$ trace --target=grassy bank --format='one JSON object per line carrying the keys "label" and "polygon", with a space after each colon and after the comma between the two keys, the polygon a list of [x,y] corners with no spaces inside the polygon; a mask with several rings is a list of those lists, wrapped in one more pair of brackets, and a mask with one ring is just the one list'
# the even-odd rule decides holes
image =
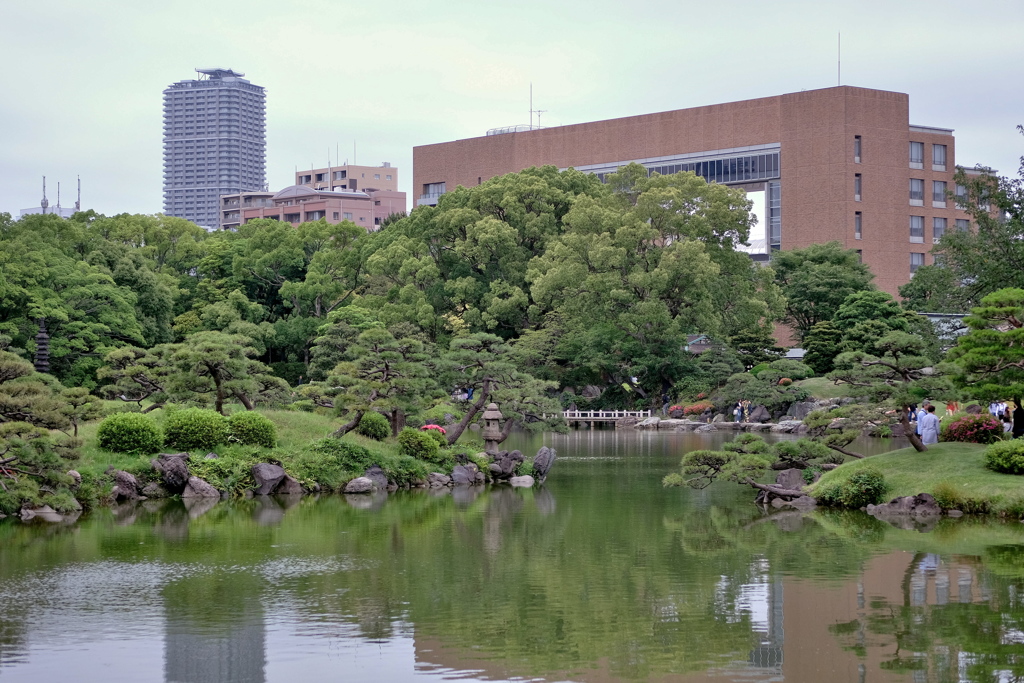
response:
{"label": "grassy bank", "polygon": [[[352,432],[341,439],[327,439],[339,425],[339,420],[324,414],[282,410],[259,410],[276,426],[277,442],[274,448],[235,444],[226,444],[191,452],[190,470],[220,490],[238,496],[255,485],[251,472],[252,465],[259,462],[277,463],[308,490],[338,490],[353,478],[359,476],[372,464],[380,465],[391,480],[404,484],[425,478],[430,471],[450,471],[456,450],[470,455],[480,450],[474,442],[443,450],[437,462],[427,462],[402,454],[395,439],[376,441]],[[117,453],[100,448],[97,442],[99,420],[81,425],[79,435],[83,442],[80,459],[73,466],[83,475],[82,487],[75,495],[86,507],[100,504],[113,486],[113,470],[122,470],[133,473],[142,485],[159,480],[159,473],[152,468],[151,461],[155,454],[135,455]],[[148,413],[161,428],[166,416],[160,409]],[[179,449],[166,447],[157,452],[172,452]],[[208,452],[216,453],[217,459],[206,459]]]}
{"label": "grassy bank", "polygon": [[811,495],[827,486],[846,483],[855,474],[870,468],[883,473],[887,487],[885,499],[927,493],[934,495],[944,507],[956,507],[970,511],[1020,514],[1024,509],[1024,477],[997,473],[985,468],[983,455],[986,447],[981,444],[951,443],[932,444],[924,454],[908,448],[847,463],[824,475],[810,490]]}

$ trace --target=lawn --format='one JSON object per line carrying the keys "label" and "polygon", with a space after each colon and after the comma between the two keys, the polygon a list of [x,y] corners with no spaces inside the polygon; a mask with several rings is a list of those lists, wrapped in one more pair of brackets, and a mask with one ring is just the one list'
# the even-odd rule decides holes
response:
{"label": "lawn", "polygon": [[832,381],[824,377],[814,377],[794,382],[794,385],[799,386],[809,391],[813,398],[818,399],[841,398],[849,395],[850,386],[846,385],[837,385]]}
{"label": "lawn", "polygon": [[822,486],[847,481],[851,475],[867,468],[874,468],[882,473],[888,486],[886,499],[923,493],[934,494],[937,486],[941,484],[955,488],[963,497],[978,501],[987,501],[995,512],[1024,501],[1024,476],[1002,474],[991,471],[984,466],[984,445],[949,442],[928,446],[927,452],[919,453],[910,447],[846,463],[825,475],[810,489],[811,495]]}

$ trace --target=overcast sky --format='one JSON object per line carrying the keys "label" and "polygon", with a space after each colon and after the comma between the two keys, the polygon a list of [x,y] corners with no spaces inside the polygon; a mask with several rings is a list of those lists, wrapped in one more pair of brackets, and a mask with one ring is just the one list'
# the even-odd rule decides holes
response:
{"label": "overcast sky", "polygon": [[1024,122],[1021,58],[1024,54],[1024,0],[860,0],[696,1],[519,0],[514,3],[457,0],[370,2],[339,0],[166,0],[160,3],[120,0],[0,0],[0,212],[38,206],[44,174],[52,206],[60,180],[62,206],[73,206],[76,174],[82,177],[84,207],[105,213],[162,211],[162,90],[173,82],[195,77],[195,67],[231,67],[267,90],[267,174],[271,190],[291,184],[295,166],[326,165],[328,157],[375,165],[387,160],[399,169],[400,187],[412,196],[412,146],[482,135],[489,128],[529,122],[529,83],[543,125],[560,125],[711,104],[832,86],[837,82],[837,31],[842,33],[842,84],[910,93],[911,123],[956,129],[958,164],[986,163],[1004,174],[1016,174],[1024,143],[1014,126]]}

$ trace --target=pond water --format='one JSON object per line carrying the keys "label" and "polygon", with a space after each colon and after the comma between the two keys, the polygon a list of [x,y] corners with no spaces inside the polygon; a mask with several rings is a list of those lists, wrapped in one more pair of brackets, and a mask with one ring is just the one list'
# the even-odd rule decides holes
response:
{"label": "pond water", "polygon": [[[137,507],[99,510],[69,527],[0,522],[0,681],[153,681],[182,682],[511,680],[562,681],[986,681],[1019,681],[1024,673],[1024,524],[985,519],[944,520],[928,534],[894,528],[862,514],[829,511],[764,513],[752,504],[752,492],[726,483],[701,491],[661,488],[659,479],[678,466],[682,452],[722,442],[721,435],[596,430],[538,437],[515,435],[508,445],[532,453],[543,443],[556,447],[560,456],[545,487],[531,490],[503,488],[400,492],[387,496],[249,500],[188,507],[179,502],[147,501]],[[865,445],[877,450],[894,446],[877,439]]]}

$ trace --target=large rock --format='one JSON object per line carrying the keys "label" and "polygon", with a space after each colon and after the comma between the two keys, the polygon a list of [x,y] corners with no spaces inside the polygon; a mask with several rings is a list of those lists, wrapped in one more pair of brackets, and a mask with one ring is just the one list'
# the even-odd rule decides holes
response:
{"label": "large rock", "polygon": [[770,431],[774,433],[794,433],[800,431],[800,428],[804,426],[802,422],[794,420],[792,421],[782,421],[770,428]]}
{"label": "large rock", "polygon": [[545,446],[540,448],[534,458],[533,463],[534,473],[540,483],[544,482],[557,456],[556,450]]}
{"label": "large rock", "polygon": [[593,385],[586,385],[581,392],[581,396],[585,398],[591,399],[600,397],[604,391],[600,387]]}
{"label": "large rock", "polygon": [[141,488],[135,476],[125,471],[117,470],[114,474],[115,485],[111,493],[111,495],[115,502],[119,502],[129,500],[138,500],[141,496]]}
{"label": "large rock", "polygon": [[669,410],[667,417],[675,419],[680,419],[684,417],[684,411],[682,407],[675,407]]}
{"label": "large rock", "polygon": [[803,470],[792,468],[778,472],[776,478],[775,485],[788,489],[800,491],[806,483],[803,477]]}
{"label": "large rock", "polygon": [[373,483],[375,488],[379,490],[387,490],[389,481],[386,474],[381,467],[377,465],[373,465],[364,472],[363,477],[370,479]]}
{"label": "large rock", "polygon": [[515,450],[511,451],[501,451],[490,456],[492,461],[489,466],[489,470],[495,480],[506,480],[514,476],[517,468],[525,459],[521,451]]}
{"label": "large rock", "polygon": [[428,476],[428,483],[431,488],[441,488],[449,486],[452,478],[442,473],[431,472]]}
{"label": "large rock", "polygon": [[185,488],[181,495],[183,499],[188,498],[220,498],[220,493],[217,489],[207,482],[200,478],[195,476],[190,476]]}
{"label": "large rock", "polygon": [[162,484],[155,482],[151,482],[144,487],[142,491],[142,495],[147,498],[166,498],[172,495]]}
{"label": "large rock", "polygon": [[255,495],[270,495],[285,477],[285,471],[281,466],[269,463],[259,463],[252,466],[251,471],[256,483],[256,487],[254,491]]}
{"label": "large rock", "polygon": [[869,514],[881,518],[895,515],[900,516],[929,517],[942,515],[942,511],[933,496],[926,493],[922,493],[915,496],[907,496],[895,498],[887,503],[879,505],[868,505],[866,509]]}
{"label": "large rock", "polygon": [[533,477],[528,475],[523,476],[519,476],[513,477],[508,482],[514,487],[531,487],[534,485],[535,481]]}
{"label": "large rock", "polygon": [[160,472],[163,485],[171,494],[180,494],[187,484],[190,475],[188,467],[189,453],[185,452],[178,453],[161,453],[151,461],[153,468]]}
{"label": "large rock", "polygon": [[657,429],[660,422],[661,418],[656,416],[652,416],[647,418],[636,424],[636,428],[650,428]]}
{"label": "large rock", "polygon": [[726,418],[724,414],[720,413],[715,415],[712,419],[712,423],[717,423],[724,422]]}
{"label": "large rock", "polygon": [[82,482],[82,477],[80,473],[73,469],[67,472],[67,475],[72,478],[72,482],[71,489],[78,489]]}
{"label": "large rock", "polygon": [[980,415],[983,411],[982,406],[977,404],[973,404],[965,407],[965,412],[969,414]]}
{"label": "large rock", "polygon": [[765,406],[761,405],[756,405],[750,412],[746,421],[760,423],[770,421],[771,415]]}
{"label": "large rock", "polygon": [[697,433],[701,433],[718,432],[718,427],[714,424],[704,424],[692,430]]}
{"label": "large rock", "polygon": [[452,477],[452,481],[456,486],[473,485],[478,483],[482,483],[483,473],[479,471],[475,464],[470,463],[462,465],[457,465],[453,470]]}
{"label": "large rock", "polygon": [[284,479],[280,482],[274,491],[274,495],[300,495],[304,493],[303,487],[301,485],[298,481],[289,475],[285,475]]}
{"label": "large rock", "polygon": [[791,405],[787,413],[795,420],[802,420],[819,407],[817,401],[805,401],[803,402],[796,402]]}
{"label": "large rock", "polygon": [[374,488],[373,481],[366,477],[358,477],[353,479],[345,486],[344,491],[345,494],[368,494],[373,492]]}

